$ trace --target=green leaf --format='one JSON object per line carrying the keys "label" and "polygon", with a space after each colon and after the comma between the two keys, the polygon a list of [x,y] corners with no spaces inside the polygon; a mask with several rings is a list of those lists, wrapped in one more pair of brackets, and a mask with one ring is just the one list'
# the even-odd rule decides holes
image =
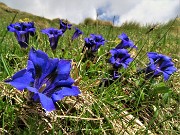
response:
{"label": "green leaf", "polygon": [[163,94],[162,99],[163,97],[163,101],[165,105],[167,104],[169,99],[170,99],[171,93],[172,92],[168,92],[168,93]]}
{"label": "green leaf", "polygon": [[162,82],[160,83],[156,85],[155,85],[154,89],[154,93],[157,93],[155,94],[160,93],[166,93],[171,92],[171,89],[165,85],[166,84]]}

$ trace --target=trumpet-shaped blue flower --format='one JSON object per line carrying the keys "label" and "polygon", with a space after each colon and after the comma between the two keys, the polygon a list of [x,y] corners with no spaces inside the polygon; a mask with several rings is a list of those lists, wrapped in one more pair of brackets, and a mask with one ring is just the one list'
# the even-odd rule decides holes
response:
{"label": "trumpet-shaped blue flower", "polygon": [[150,62],[145,70],[146,76],[147,78],[160,76],[162,73],[164,77],[164,80],[168,80],[170,76],[171,75],[177,70],[174,66],[174,63],[173,63],[171,58],[167,56],[153,52],[150,52],[147,54],[150,61]]}
{"label": "trumpet-shaped blue flower", "polygon": [[40,50],[36,50],[32,48],[29,53],[29,57],[26,68],[21,70],[13,75],[11,79],[6,80],[5,82],[10,84],[16,88],[21,91],[25,89],[29,90],[33,94],[32,99],[37,102],[40,101],[42,105],[46,112],[49,112],[55,109],[55,107],[54,103],[62,99],[66,96],[77,96],[81,93],[80,92],[78,87],[71,85],[75,82],[74,81],[70,76],[71,65],[71,61],[69,60],[60,59],[56,58],[53,59],[48,57],[46,53],[45,53]]}
{"label": "trumpet-shaped blue flower", "polygon": [[34,37],[36,28],[34,26],[34,22],[25,22],[17,23],[19,22],[12,24],[11,24],[7,27],[8,31],[13,32],[14,32],[16,38],[21,47],[24,48],[28,47],[29,39],[29,33],[32,37],[33,35]]}
{"label": "trumpet-shaped blue flower", "polygon": [[112,55],[110,59],[109,58],[109,62],[114,66],[112,67],[117,68],[122,67],[127,68],[129,64],[133,61],[133,58],[130,57],[130,55],[126,49],[117,49],[113,48],[115,49],[110,50],[111,55]]}
{"label": "trumpet-shaped blue flower", "polygon": [[100,47],[100,46],[105,44],[106,41],[105,40],[102,35],[91,34],[90,37],[84,39],[85,41],[85,47],[87,47],[89,51],[90,49],[92,52],[96,52]]}
{"label": "trumpet-shaped blue flower", "polygon": [[137,48],[134,44],[128,37],[125,33],[122,33],[122,34],[118,36],[121,40],[120,45],[119,43],[116,47],[116,49],[123,49],[132,48],[136,48],[137,50]]}
{"label": "trumpet-shaped blue flower", "polygon": [[109,70],[110,75],[109,78],[106,78],[102,79],[102,80],[99,85],[100,86],[104,83],[105,88],[106,87],[110,85],[116,80],[121,77],[121,73],[120,73],[116,70]]}
{"label": "trumpet-shaped blue flower", "polygon": [[114,70],[113,73],[112,79],[114,80],[118,79],[121,75],[118,71]]}
{"label": "trumpet-shaped blue flower", "polygon": [[60,21],[60,28],[63,32],[64,33],[68,28],[70,31],[72,24],[70,24],[66,23],[61,20]]}
{"label": "trumpet-shaped blue flower", "polygon": [[72,41],[73,40],[77,38],[82,34],[84,33],[80,30],[81,29],[75,28],[75,31],[72,37]]}
{"label": "trumpet-shaped blue flower", "polygon": [[63,35],[63,31],[58,29],[52,28],[49,28],[41,30],[42,33],[48,35],[50,44],[52,50],[55,50],[57,47],[58,42],[59,38],[59,37]]}

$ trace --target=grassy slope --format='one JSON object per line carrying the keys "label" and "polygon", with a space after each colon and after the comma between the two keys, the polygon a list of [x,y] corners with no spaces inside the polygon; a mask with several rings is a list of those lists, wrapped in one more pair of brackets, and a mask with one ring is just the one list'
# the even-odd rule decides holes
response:
{"label": "grassy slope", "polygon": [[[48,27],[59,27],[57,19],[53,21],[30,14],[9,8],[0,3],[0,80],[2,80],[0,83],[0,133],[6,132],[10,134],[46,134],[44,133],[55,134],[67,133],[76,134],[132,134],[136,133],[139,134],[149,133],[156,134],[178,134],[180,130],[178,126],[179,114],[179,109],[178,104],[180,100],[179,93],[180,82],[179,77],[179,71],[172,76],[169,81],[165,83],[169,90],[162,92],[156,93],[152,90],[163,79],[159,78],[156,83],[148,81],[142,85],[143,76],[135,76],[136,67],[144,67],[148,60],[146,56],[146,52],[153,51],[167,55],[173,58],[176,67],[180,69],[179,56],[179,29],[180,21],[178,20],[169,22],[168,24],[157,26],[150,34],[145,34],[152,26],[140,27],[134,23],[125,24],[121,27],[113,27],[109,25],[100,25],[98,22],[93,25],[82,25],[77,26],[84,32],[83,36],[72,43],[70,39],[73,33],[73,30],[66,32],[64,37],[60,38],[56,53],[52,53],[46,35],[39,33],[40,29]],[[80,79],[77,83],[82,92],[78,99],[74,98],[67,98],[58,103],[59,109],[48,116],[45,115],[40,105],[33,103],[27,100],[26,92],[19,92],[10,86],[3,83],[3,80],[11,76],[17,71],[26,66],[27,55],[29,50],[32,46],[37,49],[47,52],[50,57],[56,57],[60,58],[73,59],[74,64],[72,75],[74,79]],[[109,87],[97,86],[102,78],[108,77],[107,71],[110,66],[107,62],[107,54],[109,50],[117,45],[117,36],[124,32],[135,42],[139,49],[131,51],[132,56],[138,55],[136,59],[125,73],[121,80],[116,82]],[[34,21],[37,28],[38,39],[30,37],[29,49],[21,49],[12,33],[7,32],[6,28],[12,21],[16,14],[14,22],[16,22],[20,19],[28,18],[32,21]],[[82,62],[80,61],[82,54],[80,54],[83,46],[83,38],[89,36],[90,33],[102,34],[108,41],[104,47],[101,47],[97,57],[99,59],[95,65],[91,61]],[[78,101],[72,109],[72,107],[76,100]]]}

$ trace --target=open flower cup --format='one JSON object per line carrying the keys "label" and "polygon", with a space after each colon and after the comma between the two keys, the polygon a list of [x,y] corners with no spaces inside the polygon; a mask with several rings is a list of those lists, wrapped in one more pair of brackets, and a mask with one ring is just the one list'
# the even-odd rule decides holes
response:
{"label": "open flower cup", "polygon": [[84,44],[82,51],[85,55],[84,59],[87,60],[87,59],[92,61],[96,61],[95,60],[97,53],[98,49],[106,43],[106,41],[103,37],[102,35],[98,34],[90,34],[90,36],[86,38],[84,38],[85,43]]}
{"label": "open flower cup", "polygon": [[42,33],[47,35],[49,39],[51,49],[54,50],[57,48],[59,37],[61,37],[63,35],[63,31],[55,28],[47,28],[40,31],[42,32]]}
{"label": "open flower cup", "polygon": [[137,45],[136,47],[132,40],[131,41],[125,33],[123,33],[117,37],[120,39],[121,39],[121,41],[116,47],[116,49],[122,49],[133,48],[137,49]]}
{"label": "open flower cup", "polygon": [[75,31],[73,35],[71,40],[73,41],[74,40],[79,37],[79,36],[83,34],[83,33],[79,28],[75,28]]}
{"label": "open flower cup", "polygon": [[64,33],[67,29],[71,30],[72,24],[67,24],[69,23],[63,22],[61,19],[60,22],[60,28],[63,32]]}
{"label": "open flower cup", "polygon": [[146,74],[146,78],[150,78],[153,77],[151,78],[157,77],[161,75],[163,75],[165,81],[167,81],[172,74],[176,71],[178,70],[174,67],[174,63],[173,63],[171,58],[165,55],[156,53],[157,52],[150,52],[147,54],[150,61],[148,65],[144,70]]}
{"label": "open flower cup", "polygon": [[85,39],[85,43],[84,47],[86,47],[89,51],[94,52],[98,51],[98,49],[101,48],[99,47],[104,45],[106,41],[103,37],[102,35],[94,34],[90,34],[90,37],[85,38],[84,41]]}
{"label": "open flower cup", "polygon": [[130,55],[126,49],[119,49],[113,48],[115,49],[110,50],[111,55],[112,55],[110,59],[109,60],[109,64],[110,62],[113,66],[113,68],[117,69],[122,67],[126,69],[133,60],[134,59],[130,57]]}
{"label": "open flower cup", "polygon": [[14,34],[18,42],[21,47],[22,48],[26,48],[28,47],[29,39],[29,35],[34,36],[35,34],[36,28],[34,26],[34,22],[16,22],[18,23],[10,24],[7,28],[7,30],[10,32],[14,32]]}
{"label": "open flower cup", "polygon": [[71,77],[70,75],[71,67],[71,60],[60,59],[56,58],[49,58],[47,54],[40,50],[36,50],[32,48],[30,51],[29,56],[27,63],[27,67],[26,68],[19,71],[12,76],[12,78],[6,80],[5,82],[13,86],[17,89],[21,91],[26,89],[31,92],[33,96],[31,97],[33,101],[40,102],[47,113],[48,112],[55,110],[55,102],[56,102],[63,99],[64,97],[69,96],[77,96],[80,94],[80,90],[77,86],[73,86],[74,81]]}

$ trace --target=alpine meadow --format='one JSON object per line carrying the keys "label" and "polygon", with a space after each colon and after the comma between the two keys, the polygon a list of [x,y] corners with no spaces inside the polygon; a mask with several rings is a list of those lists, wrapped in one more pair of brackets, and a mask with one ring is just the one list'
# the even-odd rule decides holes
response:
{"label": "alpine meadow", "polygon": [[72,135],[102,135],[154,135],[158,134],[167,135],[176,135],[180,134],[180,128],[179,124],[180,116],[179,106],[180,100],[180,35],[180,18],[177,17],[165,24],[151,24],[143,26],[135,22],[127,22],[120,26],[114,26],[112,22],[98,20],[94,20],[87,18],[81,23],[77,25],[61,18],[51,20],[24,12],[11,8],[0,2],[0,109],[0,134],[8,135],[59,135],[63,134]]}

